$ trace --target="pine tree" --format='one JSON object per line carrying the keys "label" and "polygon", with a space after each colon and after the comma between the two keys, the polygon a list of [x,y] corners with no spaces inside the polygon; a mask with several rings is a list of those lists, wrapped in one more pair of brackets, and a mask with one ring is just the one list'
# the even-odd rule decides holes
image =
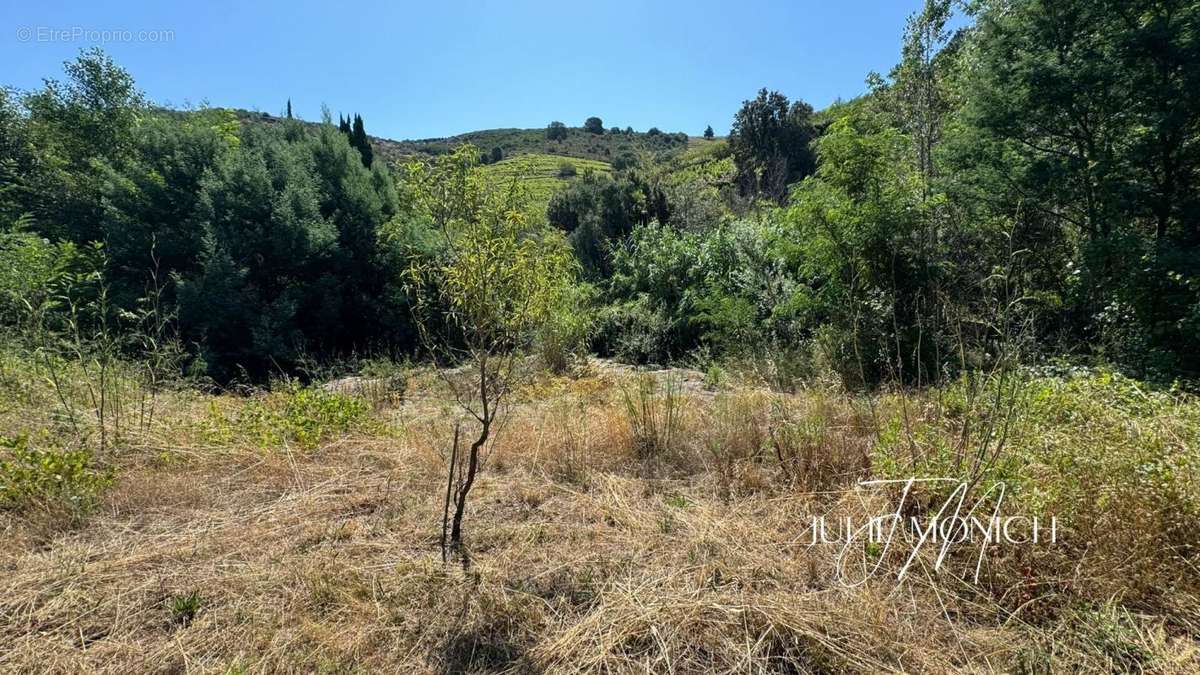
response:
{"label": "pine tree", "polygon": [[713,128],[709,124],[705,130],[703,134],[704,138],[709,139],[713,139],[715,135]]}
{"label": "pine tree", "polygon": [[287,119],[293,119],[292,109],[292,105],[289,97],[287,101],[286,114]]}

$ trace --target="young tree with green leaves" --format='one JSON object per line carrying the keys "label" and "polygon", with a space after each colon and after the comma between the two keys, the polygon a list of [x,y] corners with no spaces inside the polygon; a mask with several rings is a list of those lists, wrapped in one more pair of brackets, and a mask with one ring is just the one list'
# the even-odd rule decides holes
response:
{"label": "young tree with green leaves", "polygon": [[146,103],[130,75],[99,48],[81,52],[77,58],[64,64],[66,81],[47,79],[43,88],[24,97],[23,105],[29,116],[25,125],[26,139],[38,158],[30,167],[33,171],[21,177],[24,210],[33,216],[35,229],[51,237],[66,238],[80,243],[102,240],[101,221],[104,208],[101,192],[104,186],[102,167],[119,167],[130,154],[136,139],[138,122],[147,112]]}
{"label": "young tree with green leaves", "polygon": [[527,197],[518,178],[505,185],[494,185],[477,171],[479,149],[467,144],[428,163],[414,162],[407,165],[405,180],[411,191],[415,209],[430,219],[443,238],[443,255],[431,261],[416,261],[404,273],[414,297],[414,313],[427,348],[439,364],[465,363],[468,379],[442,374],[458,404],[477,428],[465,455],[459,452],[459,428],[451,451],[442,543],[444,560],[452,550],[460,555],[465,567],[470,558],[463,544],[463,523],[469,497],[481,467],[486,446],[492,440],[507,397],[521,376],[519,359],[528,351],[539,329],[550,321],[566,300],[577,267],[561,237],[530,219],[526,209]]}

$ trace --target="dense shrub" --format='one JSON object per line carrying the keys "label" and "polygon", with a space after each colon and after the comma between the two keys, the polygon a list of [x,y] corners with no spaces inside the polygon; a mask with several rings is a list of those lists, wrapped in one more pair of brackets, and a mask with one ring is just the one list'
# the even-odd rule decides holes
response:
{"label": "dense shrub", "polygon": [[205,423],[207,433],[212,440],[224,443],[246,440],[260,447],[269,448],[293,443],[303,449],[314,449],[322,443],[365,424],[369,410],[368,404],[362,399],[313,387],[301,387],[290,383],[278,391],[249,399],[229,412],[213,407]]}
{"label": "dense shrub", "polygon": [[[1170,589],[1195,572],[1188,568],[1200,553],[1200,539],[1191,525],[1200,514],[1200,484],[1197,480],[1200,421],[1195,397],[1152,388],[1108,371],[1076,370],[1065,375],[1043,376],[1028,372],[962,377],[939,393],[937,403],[915,416],[904,394],[880,405],[888,412],[873,451],[873,467],[883,477],[905,479],[912,477],[947,478],[977,486],[975,496],[996,484],[1005,485],[1004,514],[1038,515],[1046,522],[1058,518],[1058,545],[1031,552],[1038,562],[1001,561],[1004,582],[1044,583],[1058,589],[1056,580],[1084,576],[1116,583],[1112,571],[1122,569],[1123,602],[1140,602],[1161,611],[1172,603]],[[940,505],[955,482],[921,485],[914,500],[925,505]],[[1117,588],[1100,584],[1085,584],[1065,589],[1099,603],[1106,602]],[[1038,579],[1028,578],[1035,567]]]}
{"label": "dense shrub", "polygon": [[20,507],[36,505],[52,507],[65,507],[74,513],[85,512],[92,507],[96,498],[112,481],[111,473],[99,469],[94,465],[91,453],[85,449],[37,448],[31,446],[27,435],[12,437],[0,437],[0,507]]}
{"label": "dense shrub", "polygon": [[593,313],[596,302],[594,287],[585,283],[571,287],[561,307],[540,327],[534,343],[535,350],[545,366],[555,373],[566,373],[575,363],[586,356],[589,350],[594,321]]}
{"label": "dense shrub", "polygon": [[[330,355],[381,347],[412,348],[408,312],[379,235],[400,212],[394,179],[381,163],[365,162],[362,152],[331,124],[313,126],[289,119],[276,124],[241,124],[233,111],[208,109],[180,112],[147,107],[127,74],[101,53],[93,50],[67,64],[68,82],[54,82],[21,98],[0,100],[5,142],[13,145],[0,160],[2,167],[28,165],[0,195],[0,212],[22,218],[25,231],[53,240],[59,258],[104,242],[104,287],[115,313],[132,312],[153,285],[167,306],[178,307],[178,330],[185,343],[196,345],[200,362],[220,381],[244,375],[261,380],[272,369],[292,370],[303,352],[316,349]],[[36,255],[31,238],[19,245],[7,234],[6,255],[30,255],[48,261],[49,249]],[[25,155],[40,155],[47,161],[25,163]]]}

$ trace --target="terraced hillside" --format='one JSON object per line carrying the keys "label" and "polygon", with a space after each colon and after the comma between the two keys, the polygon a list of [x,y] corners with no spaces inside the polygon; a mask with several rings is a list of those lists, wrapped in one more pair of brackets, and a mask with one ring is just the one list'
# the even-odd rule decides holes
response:
{"label": "terraced hillside", "polygon": [[497,181],[507,181],[519,176],[530,189],[531,210],[543,213],[551,197],[558,189],[590,172],[595,172],[610,175],[613,170],[612,165],[606,162],[544,154],[529,154],[503,160],[494,164],[484,166],[483,170],[486,175]]}

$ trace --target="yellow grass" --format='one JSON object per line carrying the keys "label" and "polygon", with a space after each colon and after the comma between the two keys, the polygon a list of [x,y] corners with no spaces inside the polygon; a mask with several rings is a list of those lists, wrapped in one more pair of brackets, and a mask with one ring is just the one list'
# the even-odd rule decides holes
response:
{"label": "yellow grass", "polygon": [[[832,551],[805,546],[804,529],[812,515],[864,513],[874,506],[854,490],[879,435],[874,420],[900,413],[900,399],[885,397],[868,407],[860,398],[816,390],[785,396],[748,384],[723,391],[708,391],[690,374],[682,375],[679,425],[672,445],[654,457],[638,456],[624,396],[637,394],[634,374],[597,365],[579,379],[543,378],[518,392],[471,497],[466,535],[474,566],[442,565],[438,545],[447,446],[456,414],[429,373],[414,375],[403,401],[379,401],[368,424],[304,450],[287,442],[250,448],[243,439],[205,435],[215,416],[248,404],[247,398],[180,393],[163,402],[162,421],[107,458],[118,470],[118,481],[83,525],[66,530],[27,510],[0,513],[0,671],[25,672],[746,672],[998,672],[1109,668],[1149,662],[1157,672],[1196,672],[1196,637],[1180,630],[1180,617],[1195,609],[1195,585],[1177,588],[1174,619],[1102,602],[1084,591],[1061,590],[1075,599],[1023,606],[1005,600],[1005,589],[1020,586],[1023,561],[1001,560],[982,587],[922,568],[902,582],[886,574],[851,589],[838,582]],[[821,420],[819,448],[786,480],[761,428],[784,409],[798,419]],[[194,592],[200,599],[194,617],[180,617],[171,604]]]}

